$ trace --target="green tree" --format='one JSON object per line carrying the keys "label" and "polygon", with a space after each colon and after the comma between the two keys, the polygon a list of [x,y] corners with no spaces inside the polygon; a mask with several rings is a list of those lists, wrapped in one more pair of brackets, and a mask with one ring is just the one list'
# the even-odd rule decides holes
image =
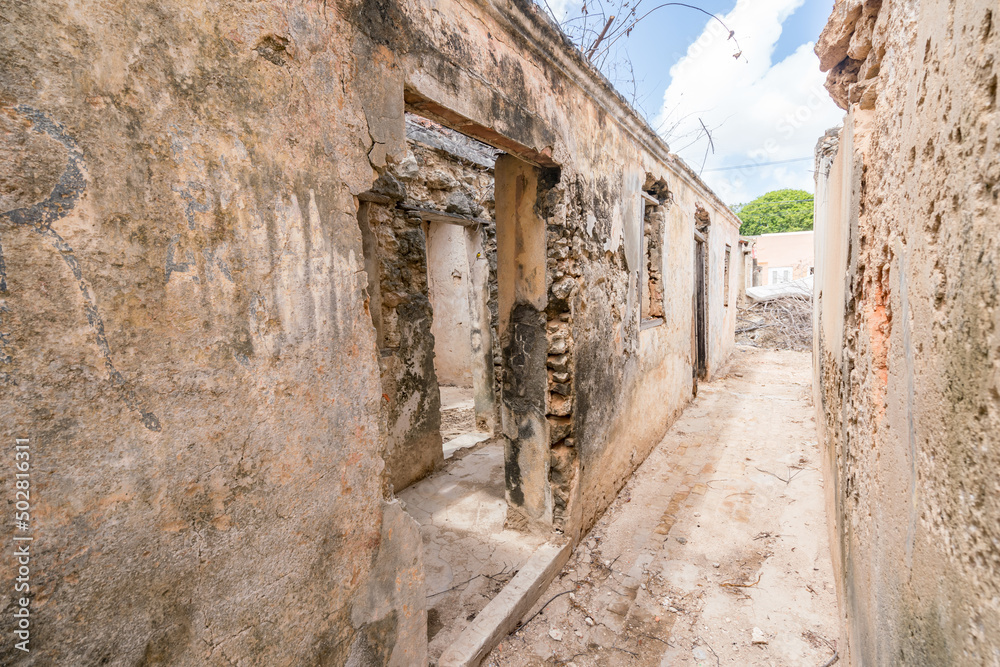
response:
{"label": "green tree", "polygon": [[735,206],[732,208],[743,222],[740,233],[745,236],[754,236],[762,234],[813,230],[814,219],[813,196],[804,190],[782,189],[767,193],[748,203]]}

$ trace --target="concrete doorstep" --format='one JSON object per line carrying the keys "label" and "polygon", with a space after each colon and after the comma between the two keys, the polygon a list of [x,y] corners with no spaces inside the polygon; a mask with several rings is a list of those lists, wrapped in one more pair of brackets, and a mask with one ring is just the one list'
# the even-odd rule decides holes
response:
{"label": "concrete doorstep", "polygon": [[572,552],[571,542],[567,541],[547,543],[539,547],[520,571],[478,615],[459,637],[442,655],[438,663],[438,667],[477,667],[483,659],[500,641],[514,630],[522,616],[527,613],[567,562]]}
{"label": "concrete doorstep", "polygon": [[481,442],[488,440],[492,437],[490,433],[476,432],[470,432],[459,436],[447,442],[443,446],[444,458],[449,459],[460,449],[472,447]]}

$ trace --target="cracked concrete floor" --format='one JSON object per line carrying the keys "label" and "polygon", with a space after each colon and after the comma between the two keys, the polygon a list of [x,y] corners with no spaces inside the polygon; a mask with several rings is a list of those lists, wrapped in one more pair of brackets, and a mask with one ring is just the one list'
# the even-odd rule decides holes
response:
{"label": "cracked concrete floor", "polygon": [[569,563],[531,611],[560,593],[536,618],[496,648],[482,664],[500,666],[550,665],[603,666],[658,665],[820,667],[833,657],[838,638],[838,614],[829,549],[820,461],[811,396],[811,363],[809,353],[738,348],[726,376],[706,384],[574,553]]}
{"label": "cracked concrete floor", "polygon": [[542,536],[504,528],[506,509],[504,475],[504,451],[502,442],[494,439],[473,447],[460,450],[441,469],[397,494],[409,514],[420,524],[424,551],[423,556],[428,597],[428,655],[433,663],[524,564],[546,539]]}

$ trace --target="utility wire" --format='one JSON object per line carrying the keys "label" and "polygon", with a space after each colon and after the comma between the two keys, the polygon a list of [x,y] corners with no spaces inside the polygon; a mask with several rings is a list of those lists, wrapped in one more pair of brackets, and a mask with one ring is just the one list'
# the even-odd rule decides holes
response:
{"label": "utility wire", "polygon": [[705,172],[724,171],[758,167],[792,163],[808,160],[814,160],[814,157],[810,156],[811,157],[806,157],[787,160],[750,164],[708,169],[704,170]]}

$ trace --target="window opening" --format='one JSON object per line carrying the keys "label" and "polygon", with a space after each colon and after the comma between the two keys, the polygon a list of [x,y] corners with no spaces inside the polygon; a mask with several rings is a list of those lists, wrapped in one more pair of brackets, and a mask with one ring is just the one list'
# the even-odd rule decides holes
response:
{"label": "window opening", "polygon": [[725,247],[724,268],[724,307],[729,307],[730,289],[730,274],[731,252],[731,246],[727,244]]}
{"label": "window opening", "polygon": [[642,192],[642,234],[643,257],[640,276],[641,294],[640,314],[644,329],[663,323],[664,313],[664,292],[662,274],[663,240],[663,208],[659,200],[645,192]]}
{"label": "window opening", "polygon": [[768,270],[768,284],[772,285],[792,282],[793,278],[792,277],[793,271],[791,267],[775,267]]}

